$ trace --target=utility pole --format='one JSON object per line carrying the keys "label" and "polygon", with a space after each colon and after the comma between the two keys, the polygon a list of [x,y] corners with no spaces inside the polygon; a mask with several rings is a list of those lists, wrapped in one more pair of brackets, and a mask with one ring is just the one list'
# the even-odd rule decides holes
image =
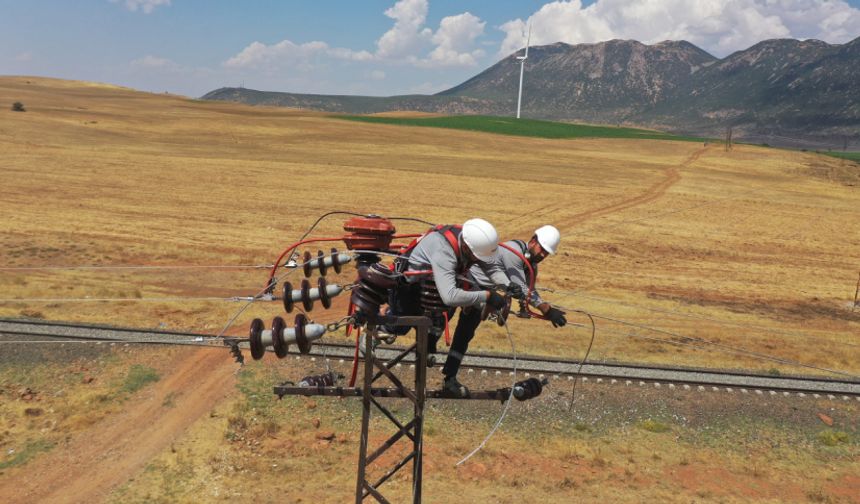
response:
{"label": "utility pole", "polygon": [[733,127],[729,126],[726,131],[725,147],[725,151],[729,151],[732,150],[732,128]]}
{"label": "utility pole", "polygon": [[858,305],[858,296],[860,296],[860,274],[858,274],[858,279],[857,286],[855,292],[854,300],[852,308],[852,312],[855,310]]}

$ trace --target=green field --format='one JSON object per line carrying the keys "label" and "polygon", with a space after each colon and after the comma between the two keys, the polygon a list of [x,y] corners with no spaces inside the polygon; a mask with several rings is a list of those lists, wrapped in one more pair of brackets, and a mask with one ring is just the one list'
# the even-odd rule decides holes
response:
{"label": "green field", "polygon": [[508,117],[484,116],[479,115],[412,118],[402,118],[356,115],[341,115],[336,117],[348,120],[385,124],[444,128],[484,132],[509,135],[558,139],[581,138],[620,138],[674,140],[702,142],[704,138],[677,136],[657,131],[631,128],[586,125],[527,119],[517,119]]}
{"label": "green field", "polygon": [[848,159],[860,163],[860,152],[842,152],[830,151],[826,152],[822,151],[817,151],[821,154],[839,158]]}

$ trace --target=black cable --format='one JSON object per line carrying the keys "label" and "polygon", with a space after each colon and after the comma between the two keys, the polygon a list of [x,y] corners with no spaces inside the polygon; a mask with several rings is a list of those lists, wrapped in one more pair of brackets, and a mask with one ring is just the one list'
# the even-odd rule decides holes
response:
{"label": "black cable", "polygon": [[[359,213],[347,211],[337,211],[331,211],[324,214],[317,218],[315,222],[310,226],[298,241],[300,242],[304,240],[323,220],[332,215],[344,215],[357,216],[359,217],[367,215]],[[287,259],[285,264],[287,264],[295,258],[298,253],[297,249],[296,251],[293,251]],[[282,267],[279,264],[278,267]]]}
{"label": "black cable", "polygon": [[431,227],[437,225],[435,224],[421,219],[410,217],[386,217],[387,219],[392,220],[400,220],[417,222],[425,224],[431,226]]}
{"label": "black cable", "polygon": [[585,314],[591,320],[592,332],[590,341],[585,354],[579,365],[573,382],[571,398],[568,409],[568,413],[572,412],[573,407],[576,395],[576,389],[582,369],[590,354],[596,335],[596,324],[593,317],[590,313],[578,310],[573,310],[573,312]]}

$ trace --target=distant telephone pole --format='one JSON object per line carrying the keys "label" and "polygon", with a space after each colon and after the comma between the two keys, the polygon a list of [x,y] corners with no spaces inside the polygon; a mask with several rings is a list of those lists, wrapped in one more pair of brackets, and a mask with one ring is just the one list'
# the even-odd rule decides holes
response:
{"label": "distant telephone pole", "polygon": [[725,151],[729,151],[732,150],[732,127],[728,127],[726,131],[725,147]]}
{"label": "distant telephone pole", "polygon": [[860,275],[858,275],[858,281],[857,286],[855,291],[854,302],[852,307],[852,311],[854,311],[858,305],[858,297],[860,297]]}

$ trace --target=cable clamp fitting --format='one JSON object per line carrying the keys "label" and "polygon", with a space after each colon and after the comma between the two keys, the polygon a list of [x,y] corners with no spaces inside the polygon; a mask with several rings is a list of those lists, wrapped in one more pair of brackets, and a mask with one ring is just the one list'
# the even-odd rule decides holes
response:
{"label": "cable clamp fitting", "polygon": [[335,332],[344,327],[355,323],[355,316],[348,316],[338,321],[330,323],[326,325],[326,332]]}

